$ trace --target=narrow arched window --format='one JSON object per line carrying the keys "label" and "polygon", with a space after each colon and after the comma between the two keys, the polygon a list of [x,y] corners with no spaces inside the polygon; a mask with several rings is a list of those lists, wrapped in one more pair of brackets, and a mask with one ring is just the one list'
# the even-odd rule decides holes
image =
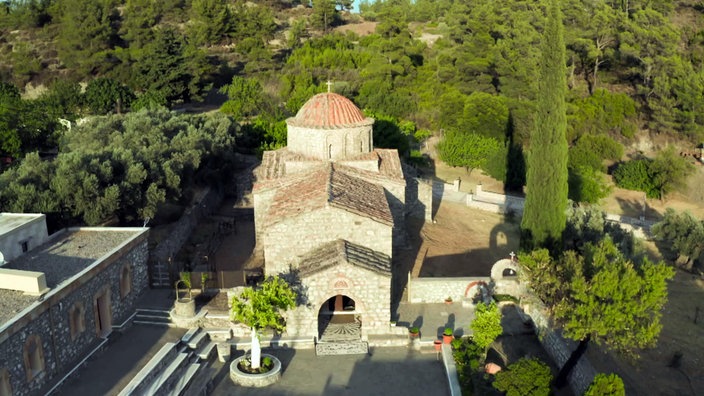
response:
{"label": "narrow arched window", "polygon": [[129,264],[122,267],[120,275],[120,294],[121,298],[126,297],[130,293],[132,280],[131,279],[131,269]]}
{"label": "narrow arched window", "polygon": [[38,335],[31,335],[26,341],[24,347],[24,364],[27,375],[27,381],[31,381],[38,375],[44,371],[45,366],[43,350],[41,339]]}
{"label": "narrow arched window", "polygon": [[332,157],[332,144],[329,144],[328,151],[328,156],[330,160]]}
{"label": "narrow arched window", "polygon": [[10,374],[6,368],[2,368],[0,371],[0,396],[12,396],[13,393],[10,378]]}
{"label": "narrow arched window", "polygon": [[69,326],[71,338],[72,341],[80,335],[85,329],[85,310],[84,306],[82,302],[76,302],[69,310]]}

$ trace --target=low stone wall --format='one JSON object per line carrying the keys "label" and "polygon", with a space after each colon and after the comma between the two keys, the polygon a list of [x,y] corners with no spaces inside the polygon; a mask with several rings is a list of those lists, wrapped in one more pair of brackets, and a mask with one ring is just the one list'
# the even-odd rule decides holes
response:
{"label": "low stone wall", "polygon": [[408,287],[408,294],[410,303],[443,303],[448,296],[455,301],[460,301],[465,297],[468,290],[472,285],[478,282],[483,282],[489,285],[490,277],[459,277],[455,278],[411,278]]}
{"label": "low stone wall", "polygon": [[611,214],[606,214],[606,220],[609,221],[618,223],[623,230],[631,232],[636,238],[645,239],[651,239],[651,228],[656,222],[644,219],[643,220],[630,217]]}
{"label": "low stone wall", "polygon": [[[201,220],[208,216],[217,210],[222,201],[223,197],[222,193],[217,189],[208,188],[201,193],[200,197],[196,197],[192,206],[185,211],[170,234],[155,247],[151,253],[150,258],[150,272],[153,276],[153,266],[158,263],[163,264],[168,263],[170,258],[175,256],[190,236],[193,230]],[[169,269],[175,271],[174,269]]]}
{"label": "low stone wall", "polygon": [[[558,367],[562,367],[566,363],[570,356],[577,346],[576,342],[563,337],[559,331],[555,329],[546,308],[541,302],[534,298],[522,299],[521,307],[526,314],[530,316],[535,325],[535,330],[542,345],[546,351]],[[586,391],[597,373],[588,360],[586,356],[582,356],[568,377],[568,381],[574,394],[581,395]]]}

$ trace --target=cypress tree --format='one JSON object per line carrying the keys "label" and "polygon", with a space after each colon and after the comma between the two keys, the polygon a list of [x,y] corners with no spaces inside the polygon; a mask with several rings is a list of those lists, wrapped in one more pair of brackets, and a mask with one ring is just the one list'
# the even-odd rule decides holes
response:
{"label": "cypress tree", "polygon": [[521,242],[522,248],[528,250],[538,247],[556,248],[565,227],[568,190],[568,172],[567,168],[568,150],[566,135],[567,128],[565,98],[566,90],[566,69],[564,35],[559,0],[549,0],[546,23],[541,45],[541,54],[539,70],[537,114],[531,137],[527,174],[527,194],[521,228],[522,233]]}

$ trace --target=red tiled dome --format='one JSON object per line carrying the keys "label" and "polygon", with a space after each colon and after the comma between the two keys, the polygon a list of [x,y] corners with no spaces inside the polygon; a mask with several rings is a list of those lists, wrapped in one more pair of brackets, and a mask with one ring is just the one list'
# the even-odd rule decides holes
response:
{"label": "red tiled dome", "polygon": [[289,124],[301,127],[318,128],[336,128],[370,124],[374,121],[364,116],[360,109],[351,101],[342,95],[327,92],[315,95],[304,104],[298,112],[295,117],[289,119]]}

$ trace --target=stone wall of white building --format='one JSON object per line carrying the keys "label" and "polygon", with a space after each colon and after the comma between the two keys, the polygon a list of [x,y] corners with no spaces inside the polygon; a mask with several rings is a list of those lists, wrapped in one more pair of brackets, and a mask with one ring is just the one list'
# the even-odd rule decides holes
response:
{"label": "stone wall of white building", "polygon": [[325,243],[339,239],[343,239],[355,244],[364,246],[392,257],[392,225],[380,223],[369,218],[352,213],[333,207],[327,207],[296,217],[284,219],[268,227],[262,235],[266,266],[266,276],[288,271],[290,262],[297,261],[297,257],[314,249]]}

